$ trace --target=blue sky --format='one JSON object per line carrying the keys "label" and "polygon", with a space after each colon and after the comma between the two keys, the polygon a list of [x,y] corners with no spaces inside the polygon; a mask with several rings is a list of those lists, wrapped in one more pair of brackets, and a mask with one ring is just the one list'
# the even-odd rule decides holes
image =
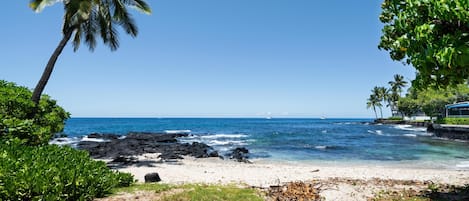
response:
{"label": "blue sky", "polygon": [[[378,19],[381,1],[305,0],[288,1],[284,0],[148,0],[154,14],[146,15],[133,12],[140,32],[137,38],[132,38],[120,30],[120,48],[114,53],[100,42],[94,52],[90,52],[84,45],[75,53],[69,44],[60,57],[45,91],[75,117],[150,117],[173,116],[235,116],[254,117],[258,116],[317,117],[324,115],[328,117],[374,117],[373,111],[366,109],[366,101],[373,86],[384,86],[396,74],[402,74],[408,79],[413,79],[415,72],[413,68],[391,60],[387,53],[377,49],[382,26]],[[29,1],[5,1],[0,14],[3,25],[0,34],[0,78],[33,88],[38,80],[48,59],[61,38],[62,5],[58,4],[47,8],[42,13],[35,13],[28,8]],[[385,115],[389,115],[388,109],[384,109]]]}

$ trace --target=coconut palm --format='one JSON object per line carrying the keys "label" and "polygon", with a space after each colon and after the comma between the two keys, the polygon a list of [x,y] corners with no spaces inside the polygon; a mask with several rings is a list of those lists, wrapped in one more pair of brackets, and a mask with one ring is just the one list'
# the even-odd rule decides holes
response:
{"label": "coconut palm", "polygon": [[402,88],[404,88],[408,83],[409,82],[405,81],[403,76],[398,74],[396,74],[394,75],[394,79],[393,81],[389,81],[388,83],[391,87],[391,92],[390,101],[391,111],[393,115],[397,114],[397,102],[398,102],[402,92]]}
{"label": "coconut palm", "polygon": [[375,114],[376,119],[378,119],[377,110],[376,112],[376,107],[381,107],[381,103],[380,102],[377,98],[377,97],[372,94],[367,100],[367,109],[372,108]]}
{"label": "coconut palm", "polygon": [[400,97],[401,96],[402,90],[408,83],[409,82],[405,81],[403,76],[398,74],[396,74],[394,75],[394,79],[393,81],[389,81],[388,84],[390,84],[391,88],[392,91],[398,93]]}
{"label": "coconut palm", "polygon": [[[384,87],[379,87],[375,86],[372,91],[372,96],[379,102],[379,106],[378,106],[380,110],[381,118],[383,118],[382,110],[382,106],[386,104],[385,103],[388,99],[388,90]],[[383,103],[385,104],[382,104]]]}
{"label": "coconut palm", "polygon": [[138,35],[138,30],[133,18],[126,8],[130,7],[147,14],[151,14],[151,10],[147,3],[143,0],[30,0],[30,6],[34,11],[38,12],[42,11],[45,7],[59,2],[63,3],[64,9],[64,18],[62,31],[63,37],[50,58],[41,77],[34,90],[32,100],[36,105],[38,104],[42,93],[47,83],[54,68],[56,61],[66,45],[73,36],[73,42],[74,52],[78,49],[82,41],[89,47],[90,51],[93,51],[97,42],[96,40],[99,36],[103,41],[105,45],[109,46],[112,51],[116,50],[119,46],[117,27],[122,27],[126,33],[134,37]]}

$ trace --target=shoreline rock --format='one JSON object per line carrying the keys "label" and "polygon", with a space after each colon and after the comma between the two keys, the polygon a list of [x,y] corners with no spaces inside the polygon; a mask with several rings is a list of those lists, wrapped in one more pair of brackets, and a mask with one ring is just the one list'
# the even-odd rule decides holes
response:
{"label": "shoreline rock", "polygon": [[192,143],[180,143],[176,138],[189,136],[188,134],[182,133],[175,134],[139,132],[130,132],[129,134],[124,136],[111,134],[101,134],[93,133],[87,136],[88,138],[101,139],[105,141],[82,141],[78,143],[77,148],[83,150],[87,150],[91,157],[99,159],[112,159],[114,163],[131,164],[139,162],[132,157],[139,155],[150,153],[160,153],[159,159],[166,160],[182,159],[186,155],[198,158],[219,157],[218,152],[211,147],[203,143],[194,142]]}

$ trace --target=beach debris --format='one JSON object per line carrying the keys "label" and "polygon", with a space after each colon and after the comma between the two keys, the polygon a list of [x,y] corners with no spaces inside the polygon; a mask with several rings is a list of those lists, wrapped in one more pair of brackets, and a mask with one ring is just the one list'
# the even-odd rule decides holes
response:
{"label": "beach debris", "polygon": [[277,201],[318,201],[323,200],[319,194],[320,190],[319,183],[298,181],[299,182],[290,182],[283,185],[270,186],[269,190],[267,194],[270,200]]}
{"label": "beach debris", "polygon": [[162,181],[161,180],[161,178],[160,178],[158,173],[154,172],[155,173],[149,173],[144,176],[145,183],[149,183]]}

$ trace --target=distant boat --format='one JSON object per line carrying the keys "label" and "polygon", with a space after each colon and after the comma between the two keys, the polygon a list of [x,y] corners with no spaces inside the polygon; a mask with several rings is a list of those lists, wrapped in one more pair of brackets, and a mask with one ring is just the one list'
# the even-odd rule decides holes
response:
{"label": "distant boat", "polygon": [[270,116],[268,116],[264,119],[272,119],[272,117]]}
{"label": "distant boat", "polygon": [[327,118],[325,116],[321,116],[320,119],[323,120]]}

